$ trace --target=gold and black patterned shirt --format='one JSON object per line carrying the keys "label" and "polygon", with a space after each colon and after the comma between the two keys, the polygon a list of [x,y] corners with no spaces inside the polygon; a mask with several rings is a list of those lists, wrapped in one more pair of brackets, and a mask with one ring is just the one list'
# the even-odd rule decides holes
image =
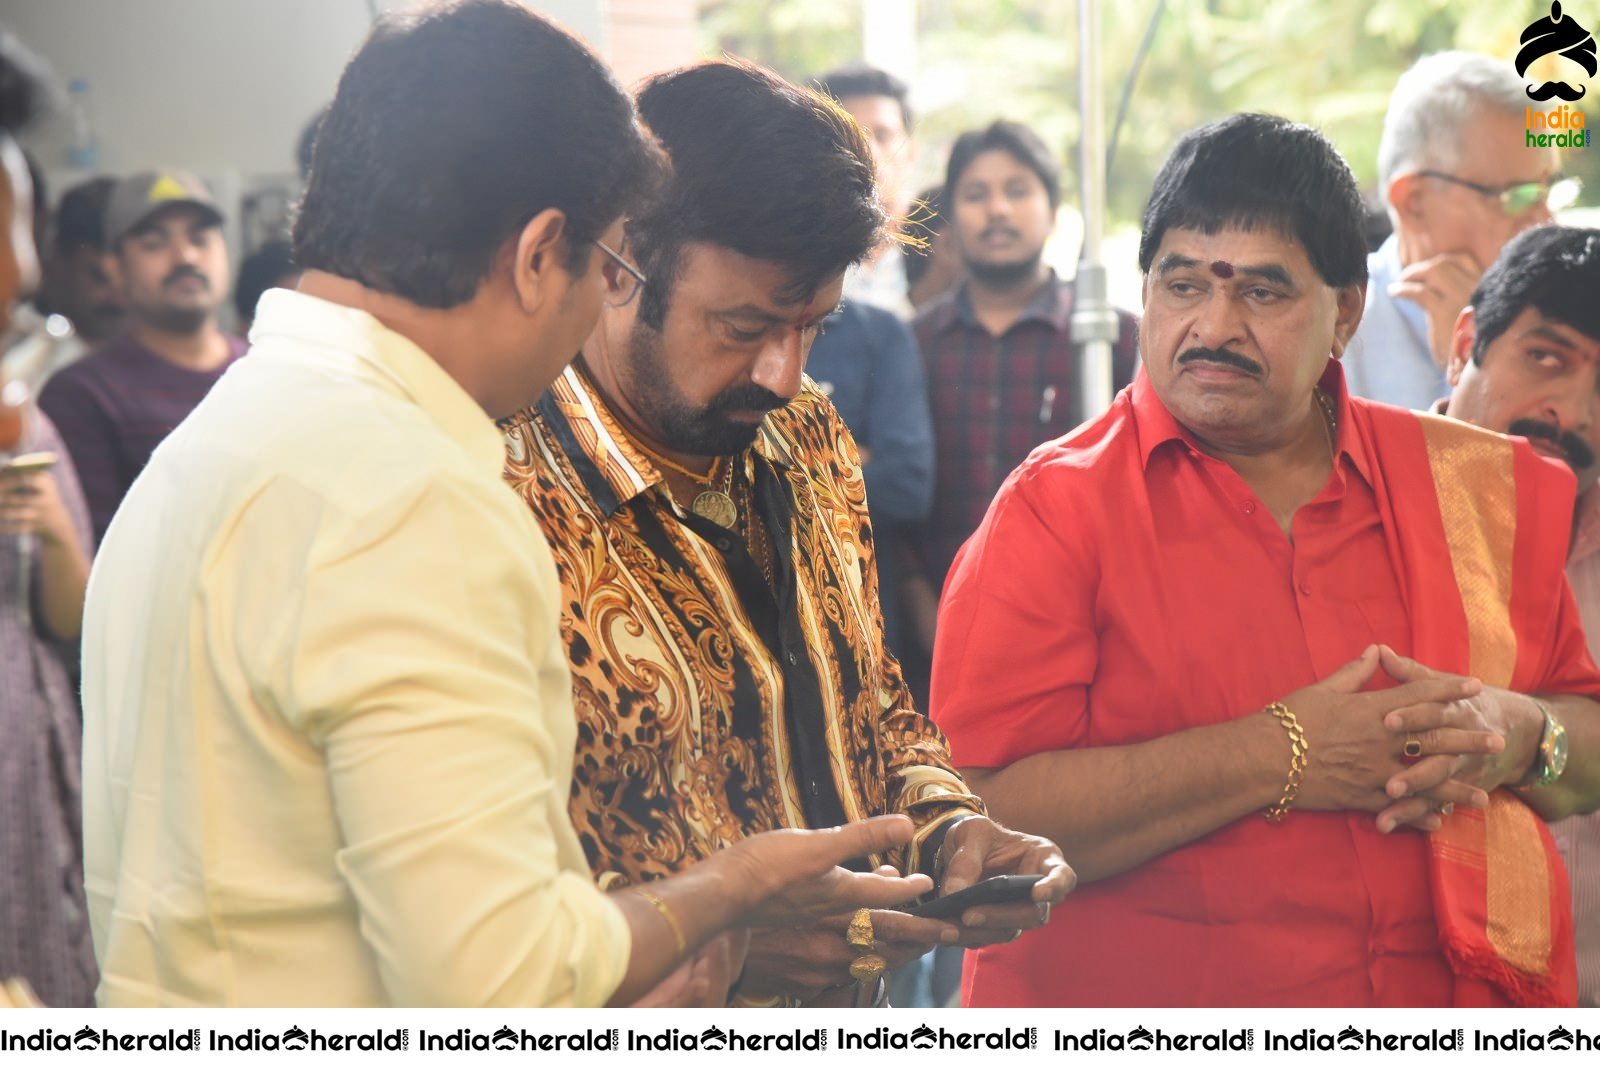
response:
{"label": "gold and black patterned shirt", "polygon": [[507,421],[508,480],[530,505],[554,552],[562,589],[561,631],[572,671],[578,730],[570,813],[593,870],[602,883],[644,881],[679,871],[746,836],[776,828],[830,826],[882,813],[905,812],[918,824],[910,854],[871,859],[925,871],[949,823],[983,808],[952,768],[945,739],[928,719],[914,710],[897,664],[884,648],[871,534],[860,462],[854,443],[830,402],[808,381],[798,399],[767,416],[754,445],[734,460],[776,546],[772,585],[762,574],[739,536],[679,507],[652,461],[627,437],[577,364],[532,408]]}

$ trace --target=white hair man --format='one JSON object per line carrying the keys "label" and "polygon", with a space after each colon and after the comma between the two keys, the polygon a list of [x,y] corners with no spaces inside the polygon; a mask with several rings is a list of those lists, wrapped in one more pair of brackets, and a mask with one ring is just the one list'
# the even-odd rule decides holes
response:
{"label": "white hair man", "polygon": [[1379,150],[1379,179],[1394,232],[1370,258],[1365,314],[1344,363],[1351,393],[1419,410],[1448,393],[1443,366],[1455,322],[1482,274],[1505,243],[1522,230],[1545,223],[1576,194],[1576,182],[1563,180],[1556,148],[1527,146],[1527,108],[1534,105],[1510,62],[1470,52],[1448,51],[1423,57],[1399,78],[1390,101]]}

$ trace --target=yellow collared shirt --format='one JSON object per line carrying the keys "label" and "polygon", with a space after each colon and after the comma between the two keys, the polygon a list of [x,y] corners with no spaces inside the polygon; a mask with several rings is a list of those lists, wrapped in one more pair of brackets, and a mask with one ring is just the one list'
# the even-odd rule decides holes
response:
{"label": "yellow collared shirt", "polygon": [[502,440],[483,410],[419,348],[363,313],[288,291],[271,291],[262,300],[249,353],[157,450],[112,523],[91,573],[84,636],[86,882],[105,1005],[583,1005],[604,1003],[621,980],[631,948],[623,916],[593,885],[566,812],[575,736],[568,670],[558,636],[556,571],[531,516],[501,480]]}

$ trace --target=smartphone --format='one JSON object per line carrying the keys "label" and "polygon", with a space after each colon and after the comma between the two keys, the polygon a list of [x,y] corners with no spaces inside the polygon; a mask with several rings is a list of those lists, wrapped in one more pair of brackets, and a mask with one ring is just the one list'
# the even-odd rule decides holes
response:
{"label": "smartphone", "polygon": [[1032,889],[1045,876],[1034,874],[996,876],[979,882],[961,891],[897,910],[913,916],[938,919],[956,918],[969,909],[979,906],[1016,903],[1031,900]]}
{"label": "smartphone", "polygon": [[57,453],[45,451],[23,454],[15,457],[8,462],[0,464],[0,475],[15,474],[26,474],[43,471],[49,471],[58,461]]}

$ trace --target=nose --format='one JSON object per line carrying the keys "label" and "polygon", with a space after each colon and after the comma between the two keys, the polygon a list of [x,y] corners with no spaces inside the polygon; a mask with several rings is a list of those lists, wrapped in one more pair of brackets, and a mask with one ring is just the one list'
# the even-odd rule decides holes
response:
{"label": "nose", "polygon": [[174,243],[178,258],[183,262],[192,265],[198,262],[201,256],[201,249],[199,244],[188,236],[179,239]]}
{"label": "nose", "polygon": [[1225,287],[1215,287],[1198,309],[1189,333],[1195,344],[1211,349],[1238,348],[1245,338],[1243,319],[1236,302]]}
{"label": "nose", "polygon": [[992,219],[1009,217],[1011,213],[1011,201],[1005,194],[1003,189],[997,188],[990,192],[985,204],[987,214]]}
{"label": "nose", "polygon": [[1597,392],[1597,387],[1600,383],[1600,367],[1591,365],[1580,381],[1571,383],[1574,388],[1553,391],[1546,399],[1544,415],[1563,429],[1573,431],[1587,436],[1600,420],[1597,411],[1600,407],[1600,396]]}
{"label": "nose", "polygon": [[800,392],[807,349],[807,339],[801,330],[783,330],[782,335],[763,347],[751,372],[751,381],[787,401],[792,400]]}

